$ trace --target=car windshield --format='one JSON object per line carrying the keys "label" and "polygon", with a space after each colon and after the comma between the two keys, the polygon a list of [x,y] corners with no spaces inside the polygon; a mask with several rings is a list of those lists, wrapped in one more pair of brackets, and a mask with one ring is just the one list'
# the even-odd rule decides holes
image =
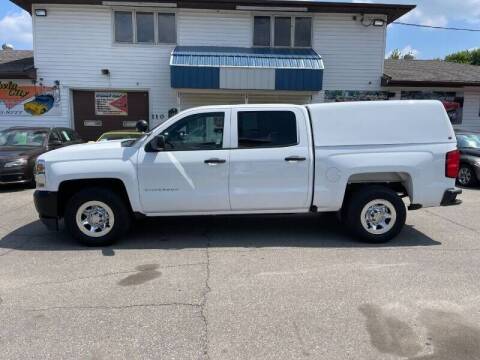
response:
{"label": "car windshield", "polygon": [[463,134],[457,136],[458,147],[461,148],[469,148],[480,149],[480,134]]}
{"label": "car windshield", "polygon": [[48,132],[45,130],[23,129],[14,129],[8,130],[0,131],[0,147],[11,146],[20,146],[39,147],[43,146],[48,135]]}
{"label": "car windshield", "polygon": [[105,133],[97,140],[100,141],[116,140],[123,139],[135,139],[140,137],[144,134],[142,133]]}

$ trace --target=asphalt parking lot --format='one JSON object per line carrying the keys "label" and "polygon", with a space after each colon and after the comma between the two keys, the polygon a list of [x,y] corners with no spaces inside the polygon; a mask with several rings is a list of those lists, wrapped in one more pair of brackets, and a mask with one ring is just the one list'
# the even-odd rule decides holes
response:
{"label": "asphalt parking lot", "polygon": [[461,207],[427,209],[409,213],[406,227],[401,236],[389,244],[378,246],[356,243],[344,233],[333,216],[200,217],[146,220],[138,223],[129,236],[114,247],[92,249],[79,246],[63,232],[51,233],[38,221],[32,202],[32,190],[8,188],[0,191],[0,358],[5,359],[46,358],[53,359],[328,359],[392,359],[461,360],[480,359],[480,190],[465,190]]}

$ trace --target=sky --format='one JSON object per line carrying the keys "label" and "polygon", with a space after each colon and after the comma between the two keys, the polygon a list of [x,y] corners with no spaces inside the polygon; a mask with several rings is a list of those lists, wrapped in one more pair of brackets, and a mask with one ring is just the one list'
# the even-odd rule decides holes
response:
{"label": "sky", "polygon": [[[392,24],[388,27],[387,36],[387,56],[393,49],[399,49],[404,53],[413,53],[418,59],[427,59],[442,58],[451,53],[462,50],[480,48],[480,32],[471,32],[423,29]],[[428,25],[448,27],[460,27],[480,29],[480,0],[384,0],[380,1],[362,0],[352,2],[416,4],[418,8],[400,19],[399,21]],[[17,49],[32,49],[31,18],[29,14],[7,0],[0,0],[0,43],[10,43]]]}

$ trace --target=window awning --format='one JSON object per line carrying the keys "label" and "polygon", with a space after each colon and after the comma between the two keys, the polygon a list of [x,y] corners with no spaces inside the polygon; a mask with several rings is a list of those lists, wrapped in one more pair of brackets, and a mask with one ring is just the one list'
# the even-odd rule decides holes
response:
{"label": "window awning", "polygon": [[322,89],[324,63],[320,56],[312,49],[246,48],[230,47],[178,46],[173,50],[170,61],[171,71],[171,86],[175,88],[220,89],[282,90],[299,91],[318,91]]}

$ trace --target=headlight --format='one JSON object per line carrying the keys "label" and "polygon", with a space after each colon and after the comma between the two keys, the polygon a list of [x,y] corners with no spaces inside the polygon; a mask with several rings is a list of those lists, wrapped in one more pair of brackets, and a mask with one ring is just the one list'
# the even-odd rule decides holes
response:
{"label": "headlight", "polygon": [[9,162],[5,163],[4,166],[5,168],[18,167],[23,166],[27,164],[28,160],[24,158],[19,158],[19,159]]}
{"label": "headlight", "polygon": [[43,160],[37,160],[36,163],[34,172],[35,174],[35,180],[37,187],[44,187],[46,183],[45,168],[45,161]]}

